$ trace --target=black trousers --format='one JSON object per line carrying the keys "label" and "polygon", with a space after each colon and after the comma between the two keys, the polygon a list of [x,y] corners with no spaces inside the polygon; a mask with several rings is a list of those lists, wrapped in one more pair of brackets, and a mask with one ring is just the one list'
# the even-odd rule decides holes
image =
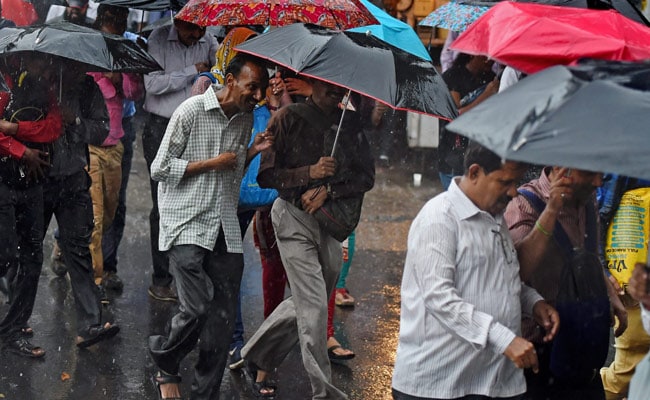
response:
{"label": "black trousers", "polygon": [[102,236],[102,252],[104,259],[104,272],[117,272],[117,253],[119,245],[122,239],[125,225],[126,209],[126,192],[132,164],[133,152],[133,143],[135,139],[135,133],[133,125],[133,117],[122,118],[122,124],[125,135],[120,139],[124,149],[121,164],[122,171],[121,184],[116,211],[115,215],[111,224],[106,230]]}
{"label": "black trousers", "polygon": [[158,368],[169,374],[178,374],[180,364],[183,359],[195,346],[200,338],[198,361],[195,366],[195,377],[192,386],[192,399],[215,399],[219,397],[220,386],[226,364],[230,342],[235,322],[235,316],[244,264],[242,253],[228,253],[223,232],[221,230],[214,249],[210,251],[195,245],[180,245],[172,247],[168,252],[172,273],[174,277],[180,303],[179,312],[172,317],[168,336],[154,335],[149,338],[149,348],[151,356]]}
{"label": "black trousers", "polygon": [[530,370],[525,370],[527,390],[523,400],[605,400],[605,394],[599,370],[587,371],[583,374],[584,378],[578,379],[563,380],[553,376],[550,370],[550,364],[551,344],[536,344],[535,346],[538,357],[539,365],[539,373],[535,374]]}
{"label": "black trousers", "polygon": [[17,272],[12,287],[13,292],[12,301],[8,311],[0,323],[0,340],[9,341],[17,340],[21,335],[21,328],[26,326],[33,310],[43,261],[43,255],[42,242],[44,233],[43,222],[43,189],[41,185],[35,185],[25,189],[17,189],[0,182],[0,276],[4,275],[9,269]]}
{"label": "black trousers", "polygon": [[[151,196],[153,205],[150,214],[150,234],[153,268],[152,283],[157,286],[170,286],[172,277],[169,271],[169,261],[167,255],[159,250],[158,240],[159,238],[159,214],[157,193],[158,191],[158,182],[150,179]],[[153,162],[156,156],[168,124],[170,120],[150,113],[144,127],[142,140],[143,142],[143,151],[149,174]]]}
{"label": "black trousers", "polygon": [[78,332],[82,333],[89,326],[101,323],[101,310],[100,295],[97,287],[94,282],[94,275],[89,246],[92,231],[94,226],[92,201],[89,193],[90,179],[86,171],[82,170],[76,174],[58,179],[49,179],[43,186],[44,212],[44,226],[49,226],[52,216],[56,217],[59,230],[59,236],[58,241],[69,275],[76,308]]}

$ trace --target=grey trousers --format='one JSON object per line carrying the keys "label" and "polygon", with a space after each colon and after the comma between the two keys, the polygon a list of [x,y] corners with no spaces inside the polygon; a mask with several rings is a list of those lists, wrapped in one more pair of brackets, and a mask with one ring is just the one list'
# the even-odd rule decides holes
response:
{"label": "grey trousers", "polygon": [[264,322],[242,350],[242,357],[258,366],[262,370],[271,371],[280,365],[292,348],[299,342],[304,366],[310,380],[314,399],[347,399],[346,395],[331,384],[331,367],[327,353],[326,334],[328,299],[336,283],[342,264],[342,253],[341,244],[321,229],[314,217],[281,199],[276,199],[271,212],[272,220],[276,235],[277,243],[291,289],[292,296],[282,302]]}
{"label": "grey trousers", "polygon": [[178,374],[180,362],[199,343],[199,356],[196,364],[191,399],[218,399],[220,386],[226,364],[229,346],[235,321],[235,315],[244,263],[242,253],[227,253],[223,230],[221,230],[213,252],[195,245],[176,245],[169,250],[170,270],[175,280],[180,304],[179,311],[171,320],[171,328],[167,336],[156,335],[149,338],[149,348],[152,359],[161,370],[170,374]]}

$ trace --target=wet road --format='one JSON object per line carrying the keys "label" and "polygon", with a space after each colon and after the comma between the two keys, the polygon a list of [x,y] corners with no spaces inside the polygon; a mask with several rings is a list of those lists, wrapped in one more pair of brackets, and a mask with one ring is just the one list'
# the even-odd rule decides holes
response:
{"label": "wet road", "polygon": [[[5,353],[0,354],[0,399],[18,400],[55,399],[119,399],[126,400],[155,399],[156,395],[150,379],[155,370],[147,354],[146,341],[150,334],[163,333],[167,319],[174,312],[176,305],[151,299],[147,293],[151,271],[148,219],[150,204],[148,177],[138,139],[129,186],[125,237],[120,247],[118,271],[126,286],[121,294],[109,293],[112,302],[104,307],[105,319],[118,322],[122,330],[116,338],[84,350],[78,350],[74,344],[76,328],[73,299],[68,278],[57,278],[48,267],[53,242],[49,233],[45,245],[45,262],[31,324],[35,332],[34,343],[45,348],[47,353],[43,360],[32,360]],[[366,197],[360,225],[357,231],[357,246],[347,285],[357,301],[354,309],[337,309],[335,317],[336,337],[356,352],[356,358],[343,365],[332,365],[333,381],[353,399],[390,399],[390,384],[399,325],[399,290],[407,233],[412,219],[424,203],[440,190],[432,173],[425,173],[422,186],[416,189],[412,185],[413,165],[420,165],[423,159],[390,169],[378,169],[376,186]],[[245,270],[242,284],[243,308],[246,337],[250,336],[262,321],[261,270],[258,254],[252,242],[250,229],[245,240]],[[309,399],[310,388],[297,347],[277,371],[278,399]],[[254,399],[248,380],[242,373],[226,370],[221,389],[221,399]],[[192,366],[197,357],[193,352],[182,363],[183,393],[189,394]],[[4,314],[7,306],[1,305],[0,313]]]}

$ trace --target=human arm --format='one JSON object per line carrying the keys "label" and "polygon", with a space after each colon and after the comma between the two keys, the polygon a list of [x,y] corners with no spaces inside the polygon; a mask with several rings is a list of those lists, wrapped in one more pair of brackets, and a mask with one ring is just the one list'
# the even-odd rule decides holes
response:
{"label": "human arm", "polygon": [[556,335],[560,327],[560,321],[558,312],[544,300],[540,300],[534,304],[532,315],[537,324],[544,329],[545,333],[543,338],[543,342],[550,342]]}
{"label": "human arm", "polygon": [[455,103],[458,108],[459,114],[461,114],[470,110],[498,92],[499,86],[499,79],[495,77],[494,79],[487,84],[485,90],[478,95],[473,101],[466,105],[461,107],[461,98],[460,93],[456,91],[450,90],[450,93]]}
{"label": "human arm", "polygon": [[265,132],[260,132],[255,136],[252,144],[247,150],[245,166],[247,166],[256,155],[265,150],[271,148],[274,142],[274,136]]}
{"label": "human arm", "polygon": [[293,78],[289,77],[284,79],[284,83],[285,83],[288,94],[307,97],[311,96],[312,92],[312,87],[310,83],[303,79],[297,78]]}
{"label": "human arm", "polygon": [[519,196],[509,203],[505,213],[505,218],[508,224],[511,235],[514,240],[520,266],[520,276],[524,282],[528,282],[535,271],[540,265],[545,255],[550,249],[552,241],[552,234],[563,203],[571,198],[572,192],[569,179],[565,177],[566,169],[560,169],[558,173],[552,176],[549,201],[541,214],[526,211],[530,208],[528,202],[523,196]]}
{"label": "human arm", "polygon": [[[607,290],[613,314],[618,321],[618,325],[614,333],[615,337],[619,337],[627,328],[628,322],[627,311],[624,306],[621,300],[615,287],[610,280],[605,270],[603,268],[603,276]],[[612,327],[615,323],[614,317],[612,318]]]}
{"label": "human arm", "polygon": [[144,85],[145,89],[148,94],[159,95],[176,92],[184,90],[189,86],[196,75],[200,72],[199,69],[209,70],[195,65],[200,62],[208,66],[208,54],[205,55],[205,60],[194,62],[189,65],[183,65],[179,61],[185,59],[176,49],[168,39],[170,31],[174,27],[163,27],[153,31],[150,36],[148,42],[148,53],[163,67],[163,71],[155,71],[144,75]]}

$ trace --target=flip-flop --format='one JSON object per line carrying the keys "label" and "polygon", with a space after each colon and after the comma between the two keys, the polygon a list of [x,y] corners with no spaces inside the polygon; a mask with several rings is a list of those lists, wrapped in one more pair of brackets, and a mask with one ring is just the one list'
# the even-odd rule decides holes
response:
{"label": "flip-flop", "polygon": [[160,386],[163,384],[180,384],[182,380],[180,376],[176,375],[171,375],[165,374],[159,371],[154,375],[151,379],[155,387],[157,395],[159,400],[182,400],[182,397],[169,397],[163,398]]}
{"label": "flip-flop", "polygon": [[349,360],[355,357],[354,353],[342,355],[338,354],[337,355],[334,351],[337,349],[339,349],[343,347],[340,345],[335,345],[328,347],[327,351],[328,353],[328,358],[332,361],[340,361]]}
{"label": "flip-flop", "polygon": [[77,347],[82,348],[86,348],[95,344],[103,340],[109,339],[117,334],[120,330],[119,326],[112,324],[107,323],[103,326],[93,326],[89,328],[87,332],[86,331],[87,336],[78,336],[76,343]]}
{"label": "flip-flop", "polygon": [[26,338],[30,338],[34,336],[34,332],[32,328],[29,326],[23,326],[25,327],[21,328],[21,335]]}
{"label": "flip-flop", "polygon": [[21,337],[22,338],[6,343],[2,350],[22,356],[32,358],[41,358],[45,355],[45,351],[40,347],[36,346],[32,344],[25,338]]}

